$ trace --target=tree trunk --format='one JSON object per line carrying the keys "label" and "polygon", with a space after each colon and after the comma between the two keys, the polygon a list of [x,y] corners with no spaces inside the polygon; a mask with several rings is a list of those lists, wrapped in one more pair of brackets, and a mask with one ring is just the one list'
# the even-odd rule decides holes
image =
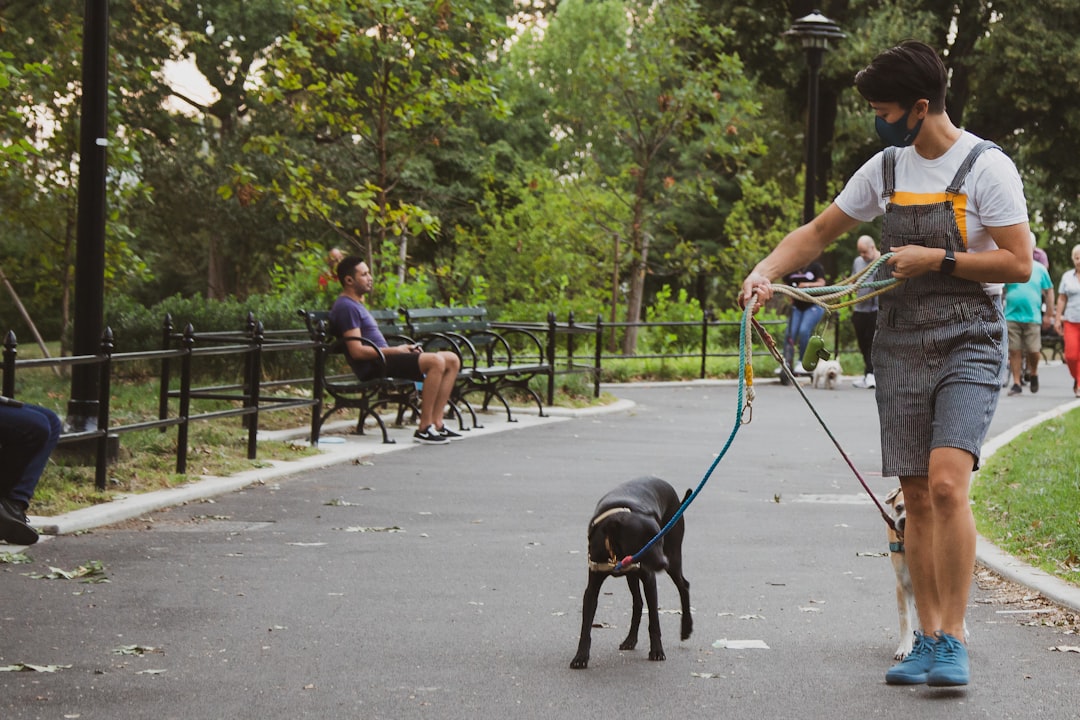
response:
{"label": "tree trunk", "polygon": [[[648,233],[643,229],[643,219],[645,202],[644,195],[645,191],[644,180],[645,172],[640,172],[638,179],[637,196],[635,200],[632,224],[632,254],[630,272],[630,285],[627,303],[627,323],[636,323],[641,319],[649,245]],[[628,326],[623,338],[623,355],[636,355],[638,327]]]}
{"label": "tree trunk", "polygon": [[218,239],[211,237],[208,243],[208,261],[207,298],[214,300],[223,300],[227,298],[227,286],[226,261],[220,249]]}

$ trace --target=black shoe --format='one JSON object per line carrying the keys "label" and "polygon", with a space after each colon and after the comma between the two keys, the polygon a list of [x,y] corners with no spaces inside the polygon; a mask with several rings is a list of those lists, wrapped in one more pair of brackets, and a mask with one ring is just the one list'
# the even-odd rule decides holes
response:
{"label": "black shoe", "polygon": [[1014,396],[1018,395],[1022,393],[1022,389],[1020,385],[1014,383],[1010,389],[1007,394],[1010,396]]}
{"label": "black shoe", "polygon": [[439,435],[449,441],[454,441],[463,439],[462,435],[449,429],[444,425],[443,427],[436,430]]}
{"label": "black shoe", "polygon": [[1039,388],[1039,380],[1037,375],[1030,375],[1029,378],[1030,392],[1034,394],[1038,392]]}
{"label": "black shoe", "polygon": [[24,511],[13,501],[7,498],[0,498],[0,539],[14,545],[32,545],[38,541],[39,535],[30,525]]}
{"label": "black shoe", "polygon": [[438,430],[432,424],[425,429],[416,431],[413,438],[414,442],[423,444],[440,445],[448,445],[450,440],[440,435]]}

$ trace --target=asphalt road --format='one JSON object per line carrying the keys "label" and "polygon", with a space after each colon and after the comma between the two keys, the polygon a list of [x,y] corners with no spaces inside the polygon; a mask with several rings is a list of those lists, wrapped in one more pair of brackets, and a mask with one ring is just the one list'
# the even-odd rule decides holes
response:
{"label": "asphalt road", "polygon": [[[480,433],[454,445],[369,455],[357,444],[357,461],[268,481],[87,533],[54,537],[28,550],[32,563],[0,565],[0,667],[24,662],[53,672],[0,672],[0,718],[110,719],[322,718],[423,719],[752,717],[757,718],[1076,718],[1080,703],[1080,654],[1050,650],[1079,640],[996,603],[991,591],[974,582],[969,617],[973,685],[956,690],[886,687],[883,678],[898,640],[893,583],[883,523],[839,454],[793,389],[759,382],[751,423],[743,426],[700,497],[688,510],[684,555],[696,625],[691,639],[679,641],[678,596],[668,579],[659,579],[666,662],[649,662],[645,629],[637,651],[617,650],[629,620],[630,599],[622,581],[609,580],[602,594],[589,669],[571,671],[585,583],[585,532],[592,508],[607,488],[636,475],[656,473],[682,490],[696,485],[735,425],[735,389],[730,386],[620,387],[613,392],[637,404],[609,414],[523,423],[514,432]],[[880,476],[874,393],[845,384],[838,391],[806,391],[834,434],[880,496],[894,484]],[[1044,369],[1041,393],[1001,399],[992,436],[1073,399],[1061,366]],[[107,584],[33,577],[101,562]],[[720,640],[760,640],[768,649],[715,648]]]}

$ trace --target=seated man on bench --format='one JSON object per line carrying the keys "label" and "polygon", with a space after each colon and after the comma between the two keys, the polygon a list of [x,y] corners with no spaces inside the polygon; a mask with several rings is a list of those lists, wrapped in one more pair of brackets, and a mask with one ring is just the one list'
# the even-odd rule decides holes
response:
{"label": "seated man on bench", "polygon": [[375,362],[376,350],[358,341],[349,342],[349,338],[366,338],[380,348],[385,358],[387,376],[423,381],[419,428],[414,434],[414,441],[423,444],[446,444],[463,436],[444,426],[444,413],[461,366],[457,355],[449,351],[423,352],[419,345],[404,345],[390,346],[378,328],[377,323],[363,303],[365,296],[373,289],[373,277],[367,264],[359,256],[347,256],[337,265],[337,275],[343,290],[330,309],[330,330],[345,343],[345,350],[350,366],[362,381],[379,372]]}

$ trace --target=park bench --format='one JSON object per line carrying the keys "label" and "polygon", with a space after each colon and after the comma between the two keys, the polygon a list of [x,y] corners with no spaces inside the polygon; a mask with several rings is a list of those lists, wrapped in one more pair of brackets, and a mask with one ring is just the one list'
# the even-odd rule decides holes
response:
{"label": "park bench", "polygon": [[539,338],[528,329],[502,325],[497,331],[488,319],[486,309],[482,307],[404,309],[407,334],[424,344],[425,349],[436,349],[440,343],[451,343],[463,361],[457,394],[461,398],[473,393],[483,393],[482,409],[486,411],[492,399],[498,400],[506,411],[508,421],[515,422],[507,396],[515,391],[525,394],[536,403],[540,416],[545,416],[542,399],[530,386],[530,381],[538,375],[549,376],[553,371]]}
{"label": "park bench", "polygon": [[[317,446],[321,427],[332,414],[343,409],[355,409],[360,411],[356,432],[363,435],[366,419],[372,418],[381,430],[384,443],[391,444],[395,442],[389,435],[380,411],[394,406],[397,410],[396,424],[401,425],[407,411],[419,414],[417,389],[414,380],[387,376],[385,368],[385,359],[381,350],[367,338],[360,338],[356,340],[375,349],[378,353],[377,362],[383,371],[368,380],[359,380],[346,360],[344,341],[329,334],[327,327],[329,312],[300,310],[311,339],[317,343],[313,392],[317,403],[312,409],[311,445]],[[324,393],[330,396],[329,408],[323,400]]]}

